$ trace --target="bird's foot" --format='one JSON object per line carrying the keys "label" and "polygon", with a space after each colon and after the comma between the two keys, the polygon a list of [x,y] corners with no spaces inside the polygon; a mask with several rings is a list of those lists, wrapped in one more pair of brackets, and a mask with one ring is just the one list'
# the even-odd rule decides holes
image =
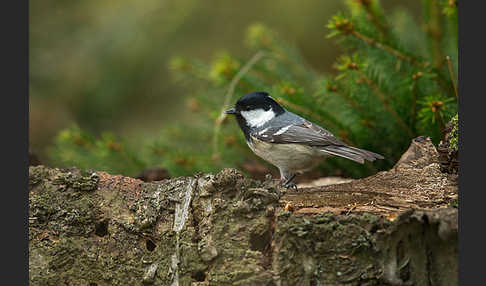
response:
{"label": "bird's foot", "polygon": [[288,182],[284,184],[284,188],[285,187],[288,189],[294,189],[296,191],[298,190],[297,185],[295,183],[291,182]]}
{"label": "bird's foot", "polygon": [[292,189],[296,191],[298,190],[297,185],[298,184],[296,184],[290,180],[281,180],[280,185],[286,188],[287,189]]}
{"label": "bird's foot", "polygon": [[284,186],[284,187],[288,189],[292,189],[296,190],[298,189],[296,184],[291,181],[295,178],[296,174],[294,173],[289,176],[284,174],[281,174],[281,179],[280,184]]}

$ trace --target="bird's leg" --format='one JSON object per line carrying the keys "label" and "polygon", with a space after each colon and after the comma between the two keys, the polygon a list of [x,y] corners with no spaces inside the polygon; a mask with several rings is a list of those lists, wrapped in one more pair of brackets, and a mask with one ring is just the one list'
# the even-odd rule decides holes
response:
{"label": "bird's leg", "polygon": [[297,173],[293,173],[286,171],[280,170],[281,176],[281,180],[280,180],[282,185],[287,188],[292,188],[296,190],[297,190],[297,185],[291,181],[295,178],[296,174]]}
{"label": "bird's leg", "polygon": [[287,180],[284,185],[287,188],[292,188],[296,190],[297,190],[297,185],[293,182],[290,181],[295,178],[296,174],[293,174],[295,175],[291,175],[293,176]]}

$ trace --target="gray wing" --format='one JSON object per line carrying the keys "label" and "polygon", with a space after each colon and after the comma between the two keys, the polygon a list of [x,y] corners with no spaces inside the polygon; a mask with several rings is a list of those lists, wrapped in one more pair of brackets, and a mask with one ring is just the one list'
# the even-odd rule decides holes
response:
{"label": "gray wing", "polygon": [[264,128],[252,134],[252,136],[262,141],[280,144],[301,144],[314,147],[326,154],[340,156],[360,163],[364,163],[364,160],[374,161],[376,159],[383,159],[384,157],[378,154],[365,150],[349,146],[337,138],[330,132],[323,128],[306,120],[305,120],[298,123],[275,127]]}
{"label": "gray wing", "polygon": [[263,128],[259,131],[251,135],[263,141],[282,144],[291,143],[302,144],[312,146],[320,146],[335,145],[344,146],[346,144],[337,138],[331,133],[323,128],[308,121],[304,121],[293,124],[291,123],[274,127]]}

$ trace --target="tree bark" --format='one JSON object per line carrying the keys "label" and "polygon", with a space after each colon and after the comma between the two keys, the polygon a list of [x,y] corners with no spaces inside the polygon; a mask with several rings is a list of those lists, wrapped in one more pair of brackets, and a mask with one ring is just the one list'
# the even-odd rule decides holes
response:
{"label": "tree bark", "polygon": [[284,190],[273,180],[259,181],[246,178],[235,169],[225,169],[216,175],[204,174],[146,183],[137,179],[88,170],[47,168],[41,165],[29,167],[29,267],[30,285],[273,285],[458,285],[457,234],[457,175],[441,173],[436,150],[428,138],[417,138],[393,169],[366,178],[340,184],[296,190]]}

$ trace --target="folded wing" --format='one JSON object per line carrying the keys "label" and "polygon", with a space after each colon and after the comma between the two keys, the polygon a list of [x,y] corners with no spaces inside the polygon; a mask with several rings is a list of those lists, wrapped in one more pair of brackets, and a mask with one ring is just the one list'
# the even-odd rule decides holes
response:
{"label": "folded wing", "polygon": [[281,144],[302,144],[314,147],[325,154],[339,156],[361,163],[365,160],[373,161],[377,159],[383,159],[383,156],[369,151],[349,146],[334,136],[333,134],[321,127],[308,121],[304,121],[298,124],[291,124],[283,126],[266,128],[251,135],[263,141]]}

